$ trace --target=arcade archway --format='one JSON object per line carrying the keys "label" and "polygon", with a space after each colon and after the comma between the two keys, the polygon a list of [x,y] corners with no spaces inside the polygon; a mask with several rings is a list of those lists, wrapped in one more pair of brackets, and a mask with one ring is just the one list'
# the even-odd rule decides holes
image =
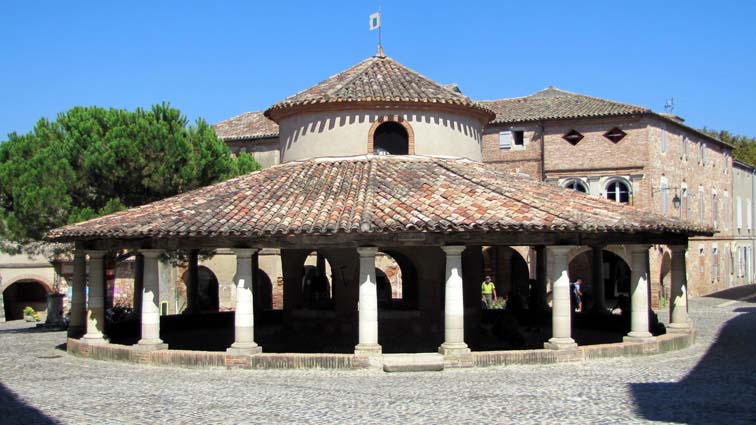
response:
{"label": "arcade archway", "polygon": [[23,319],[23,311],[26,306],[31,306],[36,312],[45,312],[47,308],[47,296],[51,291],[50,286],[41,281],[32,279],[22,279],[8,285],[3,292],[5,319],[9,321]]}

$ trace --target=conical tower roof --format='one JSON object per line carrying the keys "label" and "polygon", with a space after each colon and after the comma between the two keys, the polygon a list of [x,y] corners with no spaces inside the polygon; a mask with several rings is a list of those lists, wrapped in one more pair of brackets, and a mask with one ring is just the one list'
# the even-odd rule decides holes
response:
{"label": "conical tower roof", "polygon": [[428,78],[388,57],[382,56],[373,56],[338,74],[331,77],[272,106],[265,111],[265,115],[275,121],[280,117],[302,109],[311,109],[319,105],[338,104],[345,106],[364,106],[368,103],[415,104],[434,104],[469,109],[482,117],[486,122],[494,116],[491,110],[466,96]]}

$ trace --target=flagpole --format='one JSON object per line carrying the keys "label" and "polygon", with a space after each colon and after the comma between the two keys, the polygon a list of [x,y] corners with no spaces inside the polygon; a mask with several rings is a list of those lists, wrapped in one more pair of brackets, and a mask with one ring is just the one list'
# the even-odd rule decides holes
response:
{"label": "flagpole", "polygon": [[379,30],[378,44],[379,50],[380,55],[383,55],[382,42],[382,8],[380,5],[378,10],[380,19],[378,28]]}

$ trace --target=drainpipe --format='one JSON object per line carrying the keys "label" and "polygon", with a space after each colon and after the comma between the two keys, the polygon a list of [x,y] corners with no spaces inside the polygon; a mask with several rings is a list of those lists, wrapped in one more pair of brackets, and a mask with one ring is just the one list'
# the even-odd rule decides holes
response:
{"label": "drainpipe", "polygon": [[546,174],[545,171],[545,127],[543,122],[539,122],[540,129],[541,133],[541,150],[540,154],[541,176],[540,181],[545,181]]}

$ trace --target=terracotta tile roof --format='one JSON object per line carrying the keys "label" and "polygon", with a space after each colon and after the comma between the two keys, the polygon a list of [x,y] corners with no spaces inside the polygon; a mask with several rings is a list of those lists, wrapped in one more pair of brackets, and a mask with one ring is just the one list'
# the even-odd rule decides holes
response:
{"label": "terracotta tile roof", "polygon": [[225,141],[245,139],[255,139],[277,137],[279,133],[278,124],[264,116],[262,112],[247,112],[217,123],[212,126],[215,131],[217,136]]}
{"label": "terracotta tile roof", "polygon": [[360,233],[365,234],[414,231],[431,232],[481,231],[510,232],[530,231],[557,232],[569,231],[590,232],[710,233],[709,229],[704,229],[629,206],[559,188],[552,185],[500,172],[483,164],[466,160],[403,156],[399,157],[360,156],[346,159],[321,159],[280,165],[130,210],[53,230],[46,235],[49,241],[67,241],[112,238],[116,239],[202,237],[239,237],[263,239],[270,235]]}
{"label": "terracotta tile roof", "polygon": [[354,102],[404,102],[448,104],[469,107],[493,116],[490,110],[459,92],[438,83],[412,70],[388,57],[375,56],[367,59],[350,68],[288,98],[272,106],[265,113],[269,118],[278,111],[299,106],[318,104]]}
{"label": "terracotta tile roof", "polygon": [[496,112],[496,118],[490,123],[510,123],[557,119],[581,118],[628,115],[648,113],[653,112],[649,109],[644,107],[621,103],[570,92],[553,87],[548,88],[525,97],[495,100],[491,101],[481,101],[481,103]]}

